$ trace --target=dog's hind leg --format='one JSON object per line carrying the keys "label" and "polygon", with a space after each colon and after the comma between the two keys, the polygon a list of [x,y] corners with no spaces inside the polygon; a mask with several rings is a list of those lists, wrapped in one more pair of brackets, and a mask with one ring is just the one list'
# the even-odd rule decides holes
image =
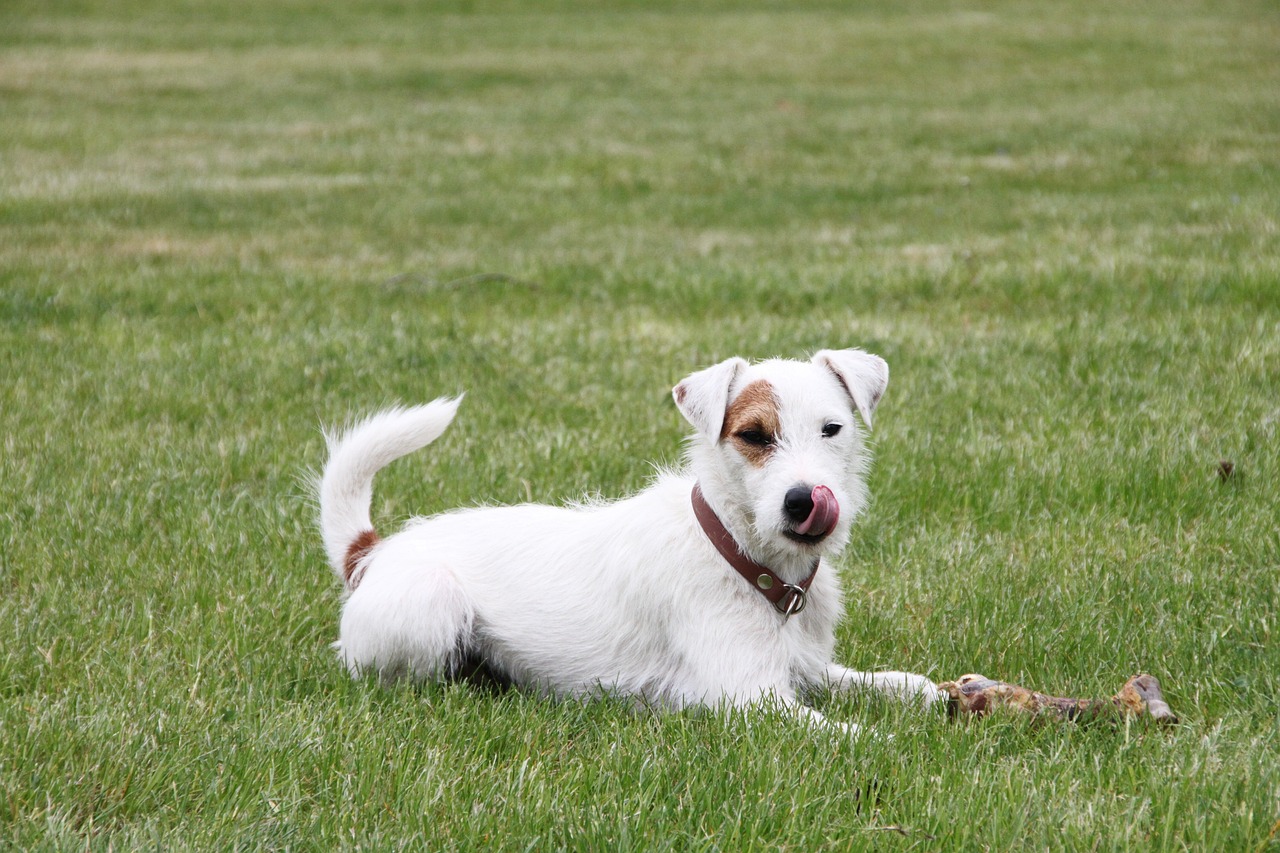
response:
{"label": "dog's hind leg", "polygon": [[377,565],[390,555],[381,555],[344,605],[338,644],[339,654],[353,676],[376,671],[384,681],[405,676],[418,681],[441,678],[460,663],[469,650],[475,621],[474,607],[450,568],[437,564],[411,564]]}

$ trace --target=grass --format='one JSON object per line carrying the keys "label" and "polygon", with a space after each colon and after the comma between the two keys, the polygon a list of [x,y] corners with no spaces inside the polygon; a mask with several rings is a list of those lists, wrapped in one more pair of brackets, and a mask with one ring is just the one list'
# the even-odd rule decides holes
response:
{"label": "grass", "polygon": [[[0,841],[13,848],[902,849],[1280,849],[1280,530],[1275,503],[1280,464],[1280,16],[1269,2],[1063,3],[447,3],[13,2],[0,7]],[[1171,730],[1040,727],[999,719],[962,727],[865,698],[823,700],[827,713],[896,733],[892,742],[848,744],[780,721],[636,716],[612,704],[557,704],[464,686],[383,688],[348,681],[331,654],[338,604],[302,482],[323,457],[319,426],[386,403],[468,391],[458,423],[439,445],[384,472],[375,493],[380,526],[463,503],[626,494],[678,455],[684,428],[666,393],[683,374],[727,355],[790,355],[860,344],[887,357],[894,377],[877,417],[873,504],[841,566],[850,602],[838,655],[857,667],[895,666],[946,678],[976,670],[1064,695],[1108,696],[1135,670],[1156,673],[1183,723]]]}

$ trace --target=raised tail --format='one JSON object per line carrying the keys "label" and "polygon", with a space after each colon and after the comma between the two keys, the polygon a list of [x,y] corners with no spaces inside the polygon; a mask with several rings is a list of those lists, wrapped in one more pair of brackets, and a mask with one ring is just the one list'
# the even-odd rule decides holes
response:
{"label": "raised tail", "polygon": [[329,564],[349,589],[354,588],[360,560],[380,541],[371,521],[372,485],[375,474],[390,463],[433,442],[443,433],[455,416],[461,397],[439,399],[423,405],[384,410],[338,433],[325,433],[330,452],[319,485],[320,524]]}

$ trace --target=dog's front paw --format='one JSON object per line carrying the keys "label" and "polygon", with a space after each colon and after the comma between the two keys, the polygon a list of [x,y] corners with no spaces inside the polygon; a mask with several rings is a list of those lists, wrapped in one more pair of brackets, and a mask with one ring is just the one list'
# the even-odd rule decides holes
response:
{"label": "dog's front paw", "polygon": [[915,677],[918,681],[915,686],[915,690],[924,708],[929,708],[942,701],[946,698],[947,694],[940,689],[936,683],[926,677],[917,675]]}

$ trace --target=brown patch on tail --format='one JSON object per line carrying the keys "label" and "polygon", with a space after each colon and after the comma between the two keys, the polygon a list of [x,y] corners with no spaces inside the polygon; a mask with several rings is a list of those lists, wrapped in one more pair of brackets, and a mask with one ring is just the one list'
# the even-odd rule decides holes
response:
{"label": "brown patch on tail", "polygon": [[354,589],[359,583],[360,576],[356,574],[359,564],[370,551],[379,543],[380,539],[376,531],[370,529],[364,531],[357,536],[348,547],[343,565],[345,582],[350,589]]}

